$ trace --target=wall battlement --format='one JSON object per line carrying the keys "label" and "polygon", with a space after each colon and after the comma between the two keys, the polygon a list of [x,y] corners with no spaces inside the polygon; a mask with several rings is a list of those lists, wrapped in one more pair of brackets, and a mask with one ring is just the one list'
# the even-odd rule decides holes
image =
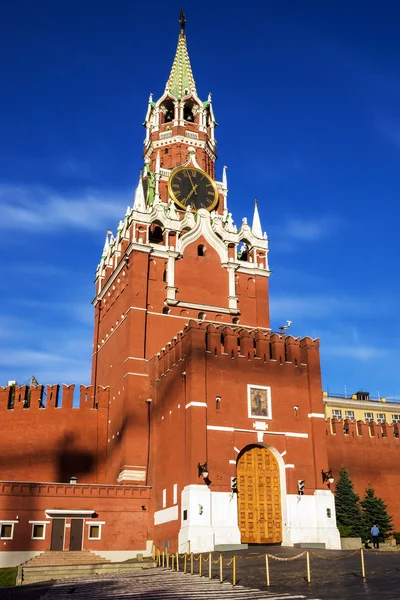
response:
{"label": "wall battlement", "polygon": [[[228,355],[231,359],[240,358],[266,362],[291,363],[295,367],[309,364],[312,352],[316,353],[319,361],[319,339],[299,338],[261,331],[257,329],[251,329],[222,325],[218,326],[204,322],[191,321],[155,356],[157,373],[156,379],[163,375],[184,358],[188,350],[193,346],[196,352],[202,352],[224,357]],[[195,343],[191,340],[195,335]]]}
{"label": "wall battlement", "polygon": [[326,420],[326,435],[333,438],[333,443],[337,442],[339,444],[345,441],[350,442],[356,440],[364,442],[383,443],[395,443],[400,449],[400,425],[396,424],[368,422],[362,421],[352,421],[348,419],[343,420],[339,420],[334,417]]}
{"label": "wall battlement", "polygon": [[75,389],[75,385],[56,384],[54,385],[20,386],[14,385],[12,386],[0,387],[0,412],[5,410],[16,412],[29,410],[30,411],[43,410],[47,411],[55,409],[64,412],[70,410],[76,411],[77,409],[86,410],[94,410],[107,407],[109,398],[109,388],[98,386],[95,395],[93,386],[87,386],[81,385],[79,389],[79,406],[74,407],[73,404]]}

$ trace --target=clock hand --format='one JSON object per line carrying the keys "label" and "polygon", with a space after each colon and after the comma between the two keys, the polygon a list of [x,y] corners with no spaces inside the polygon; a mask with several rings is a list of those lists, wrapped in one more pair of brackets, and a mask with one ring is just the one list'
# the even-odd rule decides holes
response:
{"label": "clock hand", "polygon": [[197,184],[196,186],[194,186],[189,170],[188,169],[187,173],[191,184],[194,191],[195,191],[195,187],[197,188]]}
{"label": "clock hand", "polygon": [[188,195],[184,200],[184,202],[187,202],[194,192],[197,196],[196,191],[196,190],[198,186],[197,184],[196,186],[194,186],[191,192],[190,191]]}

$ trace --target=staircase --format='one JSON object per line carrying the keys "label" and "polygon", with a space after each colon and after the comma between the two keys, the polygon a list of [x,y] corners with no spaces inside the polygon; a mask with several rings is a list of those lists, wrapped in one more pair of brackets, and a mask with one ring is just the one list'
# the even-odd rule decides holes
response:
{"label": "staircase", "polygon": [[44,567],[58,565],[87,565],[112,562],[90,551],[54,551],[48,550],[43,553],[29,560],[21,565],[23,568],[28,567]]}
{"label": "staircase", "polygon": [[157,563],[150,559],[131,562],[114,563],[90,551],[46,551],[24,563],[19,567],[17,579],[17,585],[31,584],[44,581],[73,578],[87,577],[92,575],[107,574],[132,571],[134,569],[141,569],[155,567]]}

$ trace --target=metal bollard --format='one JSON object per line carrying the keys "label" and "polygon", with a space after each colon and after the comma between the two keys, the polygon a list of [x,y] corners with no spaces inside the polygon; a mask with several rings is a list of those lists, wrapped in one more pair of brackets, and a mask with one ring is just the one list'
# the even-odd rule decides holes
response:
{"label": "metal bollard", "polygon": [[233,572],[232,576],[233,582],[233,586],[236,586],[236,555],[234,555],[233,558],[233,568],[232,566]]}
{"label": "metal bollard", "polygon": [[176,571],[179,572],[179,553],[177,550],[176,555]]}
{"label": "metal bollard", "polygon": [[220,556],[220,560],[219,558],[220,568],[220,581],[222,584],[223,580],[223,558],[221,553]]}
{"label": "metal bollard", "polygon": [[199,558],[199,574],[201,578],[202,575],[202,553],[200,553]]}
{"label": "metal bollard", "polygon": [[266,571],[266,583],[269,588],[270,585],[270,580],[269,565],[268,554],[265,555]]}
{"label": "metal bollard", "polygon": [[169,568],[169,554],[167,549],[166,554],[166,566],[168,570]]}
{"label": "metal bollard", "polygon": [[364,551],[362,547],[360,550],[361,558],[361,560],[362,576],[364,580],[366,577],[365,568],[364,555]]}
{"label": "metal bollard", "polygon": [[209,556],[209,579],[212,579],[212,554],[210,551]]}
{"label": "metal bollard", "polygon": [[190,558],[191,565],[190,570],[190,574],[193,575],[194,573],[194,557],[192,552]]}
{"label": "metal bollard", "polygon": [[174,571],[174,566],[175,556],[173,553],[171,556],[171,570]]}
{"label": "metal bollard", "polygon": [[185,575],[187,572],[187,555],[185,552],[184,557],[184,571],[183,571]]}
{"label": "metal bollard", "polygon": [[310,583],[311,583],[310,563],[310,558],[309,551],[306,552],[307,571],[307,582]]}

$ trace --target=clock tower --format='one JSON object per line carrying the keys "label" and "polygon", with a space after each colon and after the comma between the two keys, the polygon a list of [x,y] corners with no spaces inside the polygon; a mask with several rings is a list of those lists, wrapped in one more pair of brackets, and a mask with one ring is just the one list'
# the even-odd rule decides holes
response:
{"label": "clock tower", "polygon": [[191,319],[242,330],[254,328],[261,332],[269,332],[268,277],[268,239],[262,229],[256,204],[251,227],[245,218],[237,228],[228,207],[227,171],[223,167],[221,180],[216,180],[216,123],[210,94],[204,102],[198,95],[187,49],[184,15],[181,11],[178,43],[170,74],[163,93],[157,101],[150,97],[145,118],[144,162],[133,202],[119,223],[115,234],[107,234],[103,252],[96,272],[95,323],[92,370],[92,385],[110,386],[111,408],[109,442],[110,458],[107,479],[123,483],[148,481],[148,408],[146,401],[152,397],[149,362]]}

